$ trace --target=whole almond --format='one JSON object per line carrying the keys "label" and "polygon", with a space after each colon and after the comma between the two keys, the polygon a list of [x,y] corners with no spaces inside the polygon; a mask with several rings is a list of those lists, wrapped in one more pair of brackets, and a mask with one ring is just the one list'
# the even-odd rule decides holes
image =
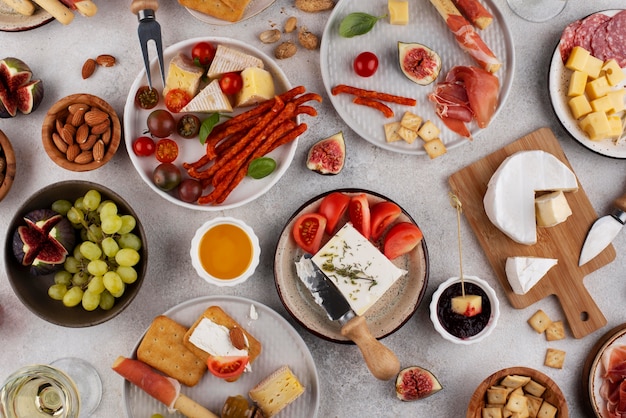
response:
{"label": "whole almond", "polygon": [[88,125],[92,127],[101,123],[109,119],[109,115],[105,112],[97,108],[93,108],[84,114],[85,121]]}
{"label": "whole almond", "polygon": [[65,124],[61,119],[56,119],[55,122],[55,128],[56,132],[60,135],[63,133],[63,129]]}
{"label": "whole almond", "polygon": [[87,164],[93,161],[93,155],[91,151],[87,150],[84,151],[82,151],[79,155],[78,154],[74,160],[75,163],[80,164]]}
{"label": "whole almond", "polygon": [[112,135],[111,129],[110,127],[102,133],[101,138],[106,146],[107,146],[110,144]]}
{"label": "whole almond", "polygon": [[93,153],[93,157],[95,161],[99,162],[103,160],[105,153],[105,145],[104,143],[101,139],[97,141],[93,147],[92,151]]}
{"label": "whole almond", "polygon": [[71,114],[73,114],[81,110],[87,111],[91,108],[88,104],[82,103],[73,103],[68,106],[68,109]]}
{"label": "whole almond", "polygon": [[76,128],[73,125],[69,124],[65,124],[62,130],[60,135],[61,137],[68,145],[72,145],[75,141]]}
{"label": "whole almond", "polygon": [[85,142],[79,144],[80,149],[83,150],[91,150],[99,139],[98,135],[92,134],[90,134]]}
{"label": "whole almond", "polygon": [[110,127],[110,123],[108,119],[101,123],[93,126],[91,128],[91,133],[95,134],[96,135],[100,135],[106,131]]}
{"label": "whole almond", "polygon": [[66,153],[66,157],[68,161],[73,162],[76,158],[81,152],[81,150],[77,143],[76,145],[75,143],[69,146]]}
{"label": "whole almond", "polygon": [[82,108],[84,109],[79,109],[74,112],[70,112],[71,118],[70,117],[70,122],[73,126],[78,127],[84,123],[84,114],[86,113],[86,109]]}
{"label": "whole almond", "polygon": [[90,134],[90,130],[89,126],[85,123],[81,124],[83,125],[78,126],[77,130],[76,128],[75,140],[79,145],[85,142]]}
{"label": "whole almond", "polygon": [[101,54],[103,55],[99,55],[96,59],[97,64],[104,67],[111,67],[115,65],[116,61],[115,57],[111,55],[107,54]]}
{"label": "whole almond", "polygon": [[63,140],[58,133],[54,132],[52,134],[52,138],[53,142],[55,145],[59,150],[61,152],[64,154],[66,153],[68,148],[68,144],[63,141]]}
{"label": "whole almond", "polygon": [[247,346],[246,338],[241,328],[237,327],[230,329],[229,333],[231,341],[234,347],[241,350],[242,349],[246,348]]}
{"label": "whole almond", "polygon": [[91,58],[88,58],[83,65],[82,70],[82,79],[86,79],[92,76],[95,71],[96,67],[97,64],[95,60]]}

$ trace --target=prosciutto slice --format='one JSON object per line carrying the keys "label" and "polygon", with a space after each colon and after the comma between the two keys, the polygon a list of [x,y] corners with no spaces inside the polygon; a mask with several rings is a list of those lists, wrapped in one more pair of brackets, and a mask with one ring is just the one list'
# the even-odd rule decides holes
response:
{"label": "prosciutto slice", "polygon": [[614,346],[607,349],[603,354],[601,360],[601,364],[603,368],[603,375],[604,381],[600,389],[600,395],[606,402],[606,410],[605,415],[609,418],[626,418],[626,346]]}

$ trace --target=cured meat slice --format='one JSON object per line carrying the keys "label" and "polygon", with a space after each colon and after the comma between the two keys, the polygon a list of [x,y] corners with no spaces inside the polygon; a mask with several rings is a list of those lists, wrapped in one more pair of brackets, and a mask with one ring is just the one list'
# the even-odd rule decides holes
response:
{"label": "cured meat slice", "polygon": [[616,14],[609,22],[606,29],[607,46],[609,51],[610,58],[614,58],[617,60],[621,67],[626,67],[626,9]]}
{"label": "cured meat slice", "polygon": [[575,45],[574,41],[577,29],[582,23],[581,19],[576,21],[572,22],[563,30],[559,44],[559,48],[562,60],[566,62],[572,50]]}
{"label": "cured meat slice", "polygon": [[611,20],[607,20],[607,21],[601,24],[596,30],[591,40],[591,44],[589,49],[587,49],[593,56],[603,61],[607,60],[610,53],[609,46],[608,48],[607,28]]}
{"label": "cured meat slice", "polygon": [[582,20],[581,24],[576,31],[574,39],[574,44],[582,47],[588,51],[591,51],[592,40],[598,29],[605,23],[612,19],[608,16],[601,13],[597,13],[587,17]]}
{"label": "cured meat slice", "polygon": [[626,346],[614,346],[608,348],[603,354],[600,361],[604,372],[602,376],[605,379],[602,384],[600,390],[600,395],[606,402],[606,410],[604,415],[610,418],[621,418],[626,416]]}

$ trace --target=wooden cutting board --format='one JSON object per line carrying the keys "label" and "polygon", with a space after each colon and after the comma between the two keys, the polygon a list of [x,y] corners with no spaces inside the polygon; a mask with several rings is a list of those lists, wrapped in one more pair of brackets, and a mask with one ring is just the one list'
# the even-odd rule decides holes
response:
{"label": "wooden cutting board", "polygon": [[[569,205],[573,213],[566,221],[553,227],[537,229],[537,243],[530,246],[514,242],[491,223],[484,210],[483,199],[489,181],[492,175],[506,157],[522,150],[543,150],[552,154],[572,169],[557,139],[549,128],[543,128],[523,137],[452,175],[449,180],[452,191],[459,197],[463,208],[463,213],[476,235],[512,306],[519,309],[525,308],[550,295],[555,295],[559,301],[574,337],[581,338],[606,325],[606,319],[585,287],[583,281],[586,275],[604,266],[614,260],[616,255],[615,250],[611,245],[595,258],[583,266],[578,266],[579,255],[589,228],[598,217],[580,183],[578,191],[565,193]],[[551,269],[546,276],[525,295],[515,294],[510,287],[505,272],[505,263],[508,256],[532,256],[558,259],[558,264]]]}

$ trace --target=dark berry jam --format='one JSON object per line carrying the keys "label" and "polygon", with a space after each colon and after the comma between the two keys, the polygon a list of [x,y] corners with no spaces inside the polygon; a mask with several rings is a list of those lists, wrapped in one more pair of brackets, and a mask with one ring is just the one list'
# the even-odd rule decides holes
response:
{"label": "dark berry jam", "polygon": [[458,314],[452,311],[451,306],[451,299],[462,294],[461,282],[453,283],[453,284],[444,290],[438,302],[437,308],[438,318],[443,328],[451,334],[461,339],[469,338],[479,333],[485,328],[489,321],[491,314],[491,309],[490,302],[487,295],[481,287],[469,282],[465,282],[465,293],[468,294],[481,296],[482,302],[482,311],[480,314],[470,317]]}

